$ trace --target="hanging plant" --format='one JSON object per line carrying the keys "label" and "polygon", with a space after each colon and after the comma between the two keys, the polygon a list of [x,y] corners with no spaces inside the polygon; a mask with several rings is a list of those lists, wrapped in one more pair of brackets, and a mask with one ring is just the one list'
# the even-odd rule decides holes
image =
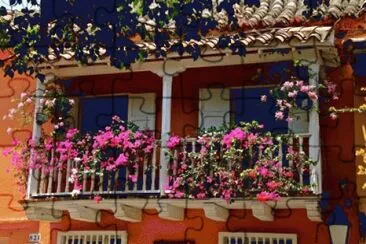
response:
{"label": "hanging plant", "polygon": [[[291,123],[295,118],[291,117],[291,110],[298,109],[308,111],[317,108],[313,106],[319,102],[319,89],[324,90],[327,95],[333,100],[338,100],[339,95],[336,91],[336,86],[334,83],[327,81],[324,82],[324,84],[319,84],[318,86],[310,85],[306,82],[302,80],[298,80],[296,77],[292,77],[292,79],[284,82],[275,88],[270,90],[270,94],[275,103],[276,110],[275,115],[276,120],[286,120]],[[259,98],[263,103],[268,101],[267,95],[263,95]]]}

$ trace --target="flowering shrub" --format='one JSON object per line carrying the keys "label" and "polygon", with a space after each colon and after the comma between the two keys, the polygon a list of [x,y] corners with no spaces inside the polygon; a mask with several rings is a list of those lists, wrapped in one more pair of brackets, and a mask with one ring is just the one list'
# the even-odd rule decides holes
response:
{"label": "flowering shrub", "polygon": [[164,191],[172,198],[180,198],[184,197],[200,199],[214,197],[219,197],[229,200],[236,197],[256,195],[258,200],[276,200],[283,196],[310,193],[309,186],[300,185],[296,177],[296,171],[314,163],[302,153],[298,152],[290,146],[286,158],[293,160],[295,167],[280,167],[279,156],[274,156],[278,149],[278,144],[270,132],[264,133],[260,130],[264,127],[254,121],[250,123],[243,123],[237,127],[226,131],[210,132],[205,133],[198,137],[198,147],[191,151],[182,149],[189,147],[183,138],[174,137],[168,141],[181,142],[172,144],[167,148],[167,156],[171,165],[169,183]]}
{"label": "flowering shrub", "polygon": [[[280,86],[275,88],[270,91],[275,101],[277,110],[275,113],[275,117],[277,120],[281,120],[285,119],[290,122],[296,118],[291,117],[291,109],[297,108],[301,109],[306,110],[312,109],[314,102],[317,102],[319,98],[318,93],[318,89],[326,89],[326,93],[330,96],[332,100],[338,100],[338,94],[336,91],[336,85],[331,82],[325,81],[323,85],[316,86],[307,84],[305,81],[293,78],[293,80],[283,82]],[[267,102],[267,96],[262,94],[261,99],[262,102]],[[305,100],[311,101],[311,105],[305,105],[301,103]]]}
{"label": "flowering shrub", "polygon": [[[53,83],[46,84],[46,86],[40,102],[41,107],[36,116],[37,123],[41,125],[49,121],[54,125],[54,136],[63,137],[66,131],[69,126],[67,119],[70,115],[70,112],[74,104],[74,100],[69,98],[65,96],[62,88],[58,85]],[[21,122],[21,127],[31,123],[33,120],[34,108],[34,104],[36,97],[36,93],[28,93],[22,92],[19,99],[15,99],[12,101],[17,102],[17,107],[10,109],[7,115],[4,115],[3,119],[12,119],[19,118]],[[13,128],[8,128],[7,132],[10,133],[15,129]]]}
{"label": "flowering shrub", "polygon": [[53,170],[53,166],[49,165],[49,151],[53,146],[53,138],[41,138],[37,143],[31,139],[29,139],[25,142],[14,141],[14,147],[3,150],[3,156],[11,156],[11,164],[13,167],[15,178],[16,178],[18,187],[21,193],[25,194],[25,190],[27,185],[27,181],[29,172],[29,169],[39,169],[43,170],[43,173],[46,174],[50,171]]}
{"label": "flowering shrub", "polygon": [[111,125],[100,131],[94,136],[88,134],[84,135],[74,128],[68,129],[62,139],[52,137],[44,139],[43,137],[37,142],[30,139],[23,143],[17,142],[14,148],[8,149],[3,152],[5,156],[11,156],[11,162],[15,169],[15,175],[18,180],[18,186],[23,187],[22,192],[26,185],[29,169],[37,169],[41,170],[44,177],[56,168],[64,171],[67,167],[67,163],[69,160],[76,163],[76,167],[72,168],[70,177],[66,180],[74,185],[72,195],[76,195],[80,193],[85,173],[88,177],[93,174],[102,177],[104,172],[113,172],[122,167],[128,168],[128,181],[132,183],[136,183],[137,179],[135,175],[135,171],[139,163],[143,162],[145,158],[151,157],[155,141],[153,135],[148,132],[136,130],[136,126],[132,124],[123,122],[119,117],[114,116]]}

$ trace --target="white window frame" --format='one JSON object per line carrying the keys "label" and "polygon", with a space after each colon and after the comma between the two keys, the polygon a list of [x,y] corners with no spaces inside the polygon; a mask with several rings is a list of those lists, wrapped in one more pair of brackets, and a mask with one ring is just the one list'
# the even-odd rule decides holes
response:
{"label": "white window frame", "polygon": [[293,244],[297,244],[297,234],[281,233],[271,233],[251,232],[219,232],[218,240],[218,244],[231,244],[231,240],[233,237],[236,241],[235,244],[237,244],[239,239],[241,239],[243,244],[245,243],[245,238],[248,238],[250,244],[252,241],[256,241],[256,244],[260,241],[264,244],[266,240],[270,240],[270,243],[273,243],[273,240],[277,240],[277,243],[279,244],[279,240],[284,240],[284,244],[286,244],[286,240],[291,240]]}
{"label": "white window frame", "polygon": [[[127,233],[127,231],[109,231],[97,230],[94,230],[90,231],[76,231],[58,232],[57,235],[57,244],[68,244],[68,240],[72,240],[72,244],[74,240],[81,240],[80,237],[87,238],[86,240],[91,237],[94,239],[88,240],[91,241],[102,241],[102,244],[109,244],[111,239],[117,237],[121,240],[121,244],[128,244]],[[83,244],[87,243],[83,241]],[[99,239],[101,236],[102,240]],[[95,237],[96,237],[98,238],[96,240]],[[77,237],[77,239],[74,238]]]}

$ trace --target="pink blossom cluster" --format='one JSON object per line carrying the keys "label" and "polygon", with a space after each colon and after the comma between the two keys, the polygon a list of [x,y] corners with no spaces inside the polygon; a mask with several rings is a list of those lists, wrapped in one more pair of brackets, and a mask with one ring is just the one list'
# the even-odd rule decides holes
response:
{"label": "pink blossom cluster", "polygon": [[[296,100],[301,96],[310,99],[313,103],[318,101],[319,97],[318,92],[318,88],[314,85],[310,85],[306,84],[303,80],[295,80],[291,81],[286,81],[280,85],[280,87],[271,90],[271,94],[275,97],[277,110],[275,113],[275,120],[282,120],[286,119],[288,122],[292,122],[295,119],[288,115],[292,108],[297,108],[298,106]],[[319,88],[326,88],[327,93],[331,96],[333,100],[338,100],[338,94],[336,91],[336,84],[325,80],[325,86],[321,85]],[[267,102],[267,95],[262,95],[259,99],[263,102]]]}
{"label": "pink blossom cluster", "polygon": [[179,136],[173,136],[169,137],[169,138],[166,144],[168,149],[172,150],[173,149],[180,145],[182,140]]}
{"label": "pink blossom cluster", "polygon": [[[277,147],[270,133],[264,133],[258,130],[263,126],[242,125],[226,132],[203,133],[197,141],[201,148],[199,152],[190,153],[185,152],[182,145],[177,144],[172,150],[168,150],[167,154],[170,161],[170,176],[169,180],[166,184],[165,191],[170,198],[186,198],[202,199],[214,197],[220,197],[228,201],[236,197],[251,195],[257,196],[258,201],[279,200],[281,196],[285,196],[293,194],[307,194],[311,193],[308,187],[299,185],[297,168],[283,167],[274,155]],[[294,158],[299,153],[294,149],[290,147],[289,156]],[[262,158],[258,158],[258,148],[262,151]],[[243,169],[242,164],[249,164],[249,169]],[[173,140],[183,142],[184,138],[175,139]],[[251,162],[252,158],[257,158],[255,162]],[[298,160],[306,161],[305,157]]]}
{"label": "pink blossom cluster", "polygon": [[[77,196],[82,188],[83,175],[92,171],[98,175],[102,175],[104,170],[109,171],[114,171],[122,167],[128,167],[130,174],[127,179],[133,183],[137,183],[137,177],[134,171],[139,164],[144,163],[144,159],[151,157],[155,143],[155,139],[153,135],[146,131],[141,131],[129,129],[118,117],[114,117],[111,125],[100,131],[94,137],[88,134],[84,135],[74,128],[67,130],[63,139],[47,138],[42,137],[38,142],[31,139],[24,143],[16,142],[14,147],[4,150],[3,154],[11,157],[11,161],[16,174],[21,175],[19,184],[25,186],[29,169],[41,169],[43,174],[46,175],[56,168],[66,170],[68,161],[75,162],[76,167],[72,169],[68,180],[73,186],[72,195]],[[51,160],[50,154],[53,155]],[[113,154],[109,153],[113,150]]]}

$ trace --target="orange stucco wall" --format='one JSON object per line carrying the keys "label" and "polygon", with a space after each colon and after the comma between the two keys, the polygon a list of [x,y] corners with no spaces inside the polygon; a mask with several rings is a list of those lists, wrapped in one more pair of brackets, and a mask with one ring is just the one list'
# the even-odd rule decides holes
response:
{"label": "orange stucco wall", "polygon": [[52,243],[55,243],[58,231],[77,230],[101,230],[105,229],[110,230],[126,230],[128,234],[128,238],[129,244],[139,244],[141,243],[152,244],[154,240],[181,240],[185,238],[196,241],[196,244],[213,244],[218,243],[218,232],[225,231],[262,232],[294,233],[298,234],[299,244],[306,244],[315,243],[316,238],[318,238],[318,243],[325,244],[329,243],[328,238],[327,227],[323,226],[319,226],[319,231],[317,232],[318,225],[307,219],[305,210],[299,210],[293,211],[289,210],[277,211],[275,221],[271,222],[263,222],[253,217],[251,211],[232,211],[227,223],[216,222],[206,218],[202,210],[190,210],[186,212],[186,217],[184,221],[179,222],[163,220],[157,216],[157,212],[150,211],[143,215],[143,220],[139,223],[127,223],[114,218],[112,214],[106,212],[102,214],[102,222],[99,224],[76,221],[70,221],[69,217],[65,216],[61,223],[51,224],[52,236]]}

